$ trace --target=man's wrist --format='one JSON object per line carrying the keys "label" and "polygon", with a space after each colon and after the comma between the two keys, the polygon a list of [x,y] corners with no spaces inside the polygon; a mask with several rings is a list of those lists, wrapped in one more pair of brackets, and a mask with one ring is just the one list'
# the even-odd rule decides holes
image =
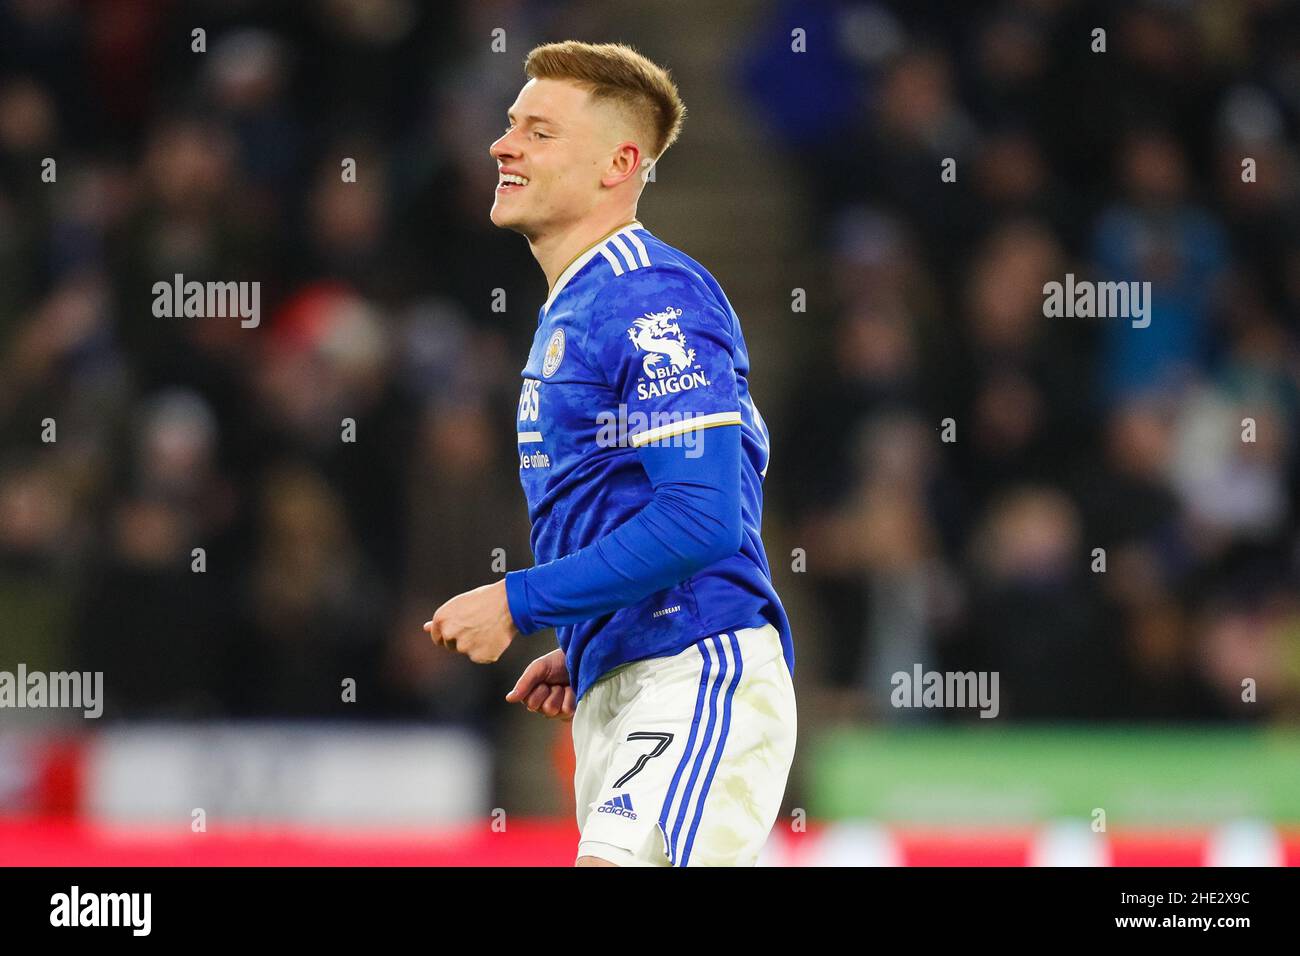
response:
{"label": "man's wrist", "polygon": [[533,619],[527,591],[526,575],[527,569],[508,572],[505,577],[506,592],[508,607],[519,634],[528,635],[540,629]]}

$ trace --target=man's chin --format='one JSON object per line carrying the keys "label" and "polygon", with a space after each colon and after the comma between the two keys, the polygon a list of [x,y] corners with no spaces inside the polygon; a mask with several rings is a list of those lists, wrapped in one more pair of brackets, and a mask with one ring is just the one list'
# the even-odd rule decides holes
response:
{"label": "man's chin", "polygon": [[489,215],[491,221],[496,227],[517,232],[525,232],[525,225],[521,218],[502,209],[499,201],[493,205]]}

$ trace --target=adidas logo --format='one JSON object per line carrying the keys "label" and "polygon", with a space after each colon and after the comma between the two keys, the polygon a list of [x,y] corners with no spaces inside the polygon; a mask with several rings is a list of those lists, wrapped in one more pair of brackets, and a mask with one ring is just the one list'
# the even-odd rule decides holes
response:
{"label": "adidas logo", "polygon": [[633,810],[629,794],[621,794],[606,801],[597,808],[597,812],[606,813],[622,816],[633,820],[637,819],[637,815]]}

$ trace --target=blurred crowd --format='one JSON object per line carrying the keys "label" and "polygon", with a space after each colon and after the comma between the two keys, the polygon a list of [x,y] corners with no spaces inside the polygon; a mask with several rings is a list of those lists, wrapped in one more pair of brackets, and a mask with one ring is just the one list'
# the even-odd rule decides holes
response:
{"label": "blurred crowd", "polygon": [[[3,347],[0,375],[0,614],[5,662],[106,671],[108,716],[392,716],[480,723],[498,712],[496,687],[512,677],[433,650],[420,626],[445,599],[530,563],[527,522],[510,443],[521,368],[545,285],[524,244],[487,220],[496,169],[486,153],[508,95],[481,80],[487,65],[465,60],[489,29],[455,10],[413,3],[83,3],[14,0],[0,5],[0,328]],[[177,274],[196,281],[260,281],[261,320],[254,329],[233,318],[156,318],[152,286]],[[516,89],[521,69],[500,59],[490,67]],[[55,157],[57,182],[42,182],[42,158]],[[194,52],[194,26],[203,26],[205,52]],[[344,160],[355,162],[355,182],[344,182]],[[355,681],[355,701],[344,702],[346,679]]]}
{"label": "blurred crowd", "polygon": [[[807,358],[780,403],[767,515],[788,539],[767,542],[809,663],[799,684],[870,719],[891,719],[889,674],[912,667],[999,670],[1006,719],[1284,719],[1300,717],[1300,560],[1297,335],[1300,331],[1300,9],[1281,0],[1096,3],[1025,0],[1000,4],[778,2],[743,27],[745,56],[718,74],[770,132],[807,195],[806,244],[834,303],[785,332]],[[598,39],[585,5],[334,0],[317,3],[0,1],[0,668],[105,670],[108,717],[370,716],[491,724],[515,673],[432,652],[420,624],[445,599],[532,562],[511,442],[521,369],[547,288],[524,243],[487,220],[495,169],[486,151],[521,80],[520,56],[491,53],[490,31],[504,25],[514,51],[562,35]],[[1066,275],[1153,283],[1152,323],[1044,317],[1043,285]],[[152,285],[178,274],[189,280],[261,281],[262,320],[155,318]],[[791,574],[776,557],[804,547],[808,570]],[[793,28],[806,30],[810,53],[791,54]],[[1091,52],[1096,25],[1107,26],[1106,53]],[[356,680],[356,704],[341,704],[344,679]],[[956,183],[939,180],[945,158],[956,159]],[[1258,701],[1242,703],[1245,678],[1258,682]],[[1258,178],[1242,182],[1242,158],[1255,159]]]}
{"label": "blurred crowd", "polygon": [[[1282,2],[1077,3],[1025,0],[971,13],[966,4],[785,4],[745,66],[745,82],[805,179],[817,210],[808,234],[823,256],[836,303],[815,352],[828,360],[809,368],[783,449],[784,506],[795,518],[830,655],[826,676],[854,694],[866,690],[885,719],[890,674],[913,666],[998,670],[1007,718],[1128,719],[1300,719],[1300,468],[1297,463],[1300,300],[1300,7]],[[1046,318],[1044,284],[1077,279],[1152,283],[1149,327],[1123,318]],[[805,28],[809,48],[836,50],[829,62],[789,58],[794,27]],[[956,182],[941,182],[944,161],[955,160]]]}

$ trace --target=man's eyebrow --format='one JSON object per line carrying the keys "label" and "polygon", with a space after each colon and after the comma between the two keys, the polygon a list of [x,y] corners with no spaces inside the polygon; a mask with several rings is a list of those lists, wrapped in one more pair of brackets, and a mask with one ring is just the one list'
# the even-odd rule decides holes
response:
{"label": "man's eyebrow", "polygon": [[[527,121],[535,124],[540,123],[555,126],[559,125],[554,121],[546,117],[534,114],[531,114],[523,118]],[[515,116],[512,110],[507,112],[507,117],[511,122],[515,122]]]}

